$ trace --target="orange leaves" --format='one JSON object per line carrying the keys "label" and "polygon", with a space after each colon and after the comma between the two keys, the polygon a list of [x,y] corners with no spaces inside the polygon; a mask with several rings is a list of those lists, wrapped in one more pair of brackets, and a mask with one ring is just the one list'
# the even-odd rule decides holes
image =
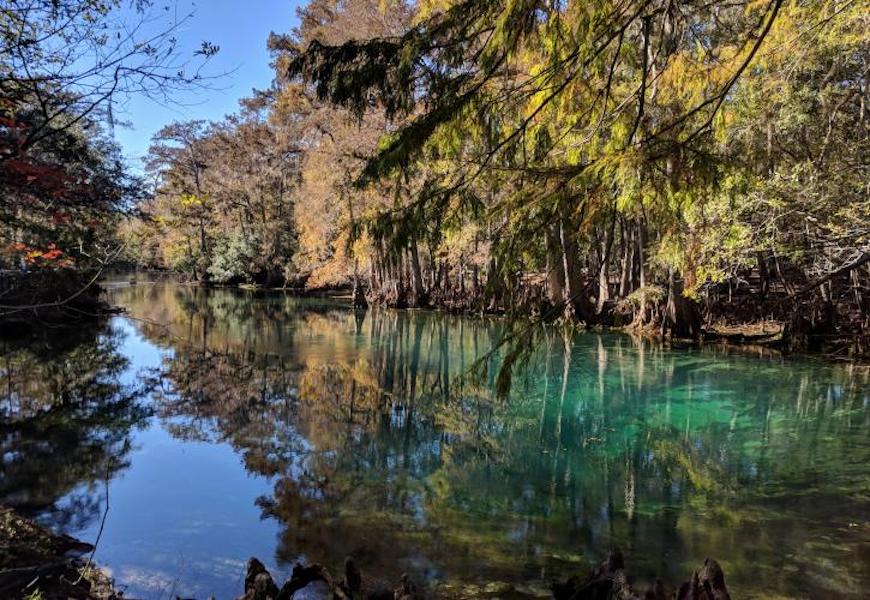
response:
{"label": "orange leaves", "polygon": [[35,248],[21,242],[10,244],[10,249],[21,257],[27,265],[32,266],[62,268],[70,267],[74,265],[74,260],[64,254],[64,252],[53,243],[49,243],[45,249]]}

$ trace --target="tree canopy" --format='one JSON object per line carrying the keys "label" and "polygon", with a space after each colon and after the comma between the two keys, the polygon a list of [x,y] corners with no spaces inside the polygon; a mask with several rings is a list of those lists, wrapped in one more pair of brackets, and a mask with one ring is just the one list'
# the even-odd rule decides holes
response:
{"label": "tree canopy", "polygon": [[136,201],[144,195],[140,181],[131,176],[110,133],[115,124],[113,106],[135,95],[170,101],[175,90],[206,83],[199,70],[202,61],[216,52],[218,48],[205,43],[196,57],[184,58],[178,49],[176,32],[186,18],[157,19],[154,13],[163,10],[148,0],[7,0],[0,8],[0,230],[4,239],[0,264],[3,268],[88,267],[115,259],[116,247],[108,242],[114,231],[117,213],[134,210]]}
{"label": "tree canopy", "polygon": [[[868,121],[867,117],[868,21],[865,3],[854,0],[671,1],[665,0],[420,0],[312,0],[298,10],[299,26],[268,38],[276,75],[270,87],[242,100],[238,113],[216,122],[171,123],[154,138],[148,166],[155,185],[136,218],[119,226],[128,261],[147,267],[168,268],[203,282],[353,288],[355,301],[563,318],[589,325],[632,325],[683,338],[773,320],[789,345],[809,349],[830,338],[849,339],[851,351],[866,351],[868,328]],[[125,55],[118,81],[147,94],[151,83],[197,85],[197,74],[170,76],[161,57],[174,55],[170,36],[165,53]],[[81,88],[66,112],[87,115],[92,97]],[[101,199],[130,196],[120,177],[107,176],[115,187]],[[148,64],[153,77],[128,79]],[[83,134],[93,154],[100,136]],[[79,129],[91,117],[68,117]],[[88,14],[98,7],[72,1]],[[36,90],[30,106],[41,110]]]}

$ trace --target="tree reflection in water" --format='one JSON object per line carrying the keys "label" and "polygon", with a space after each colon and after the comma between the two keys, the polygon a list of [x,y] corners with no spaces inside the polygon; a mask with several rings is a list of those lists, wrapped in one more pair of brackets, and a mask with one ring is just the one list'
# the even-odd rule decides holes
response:
{"label": "tree reflection in water", "polygon": [[43,330],[24,341],[0,341],[0,387],[2,394],[0,428],[0,504],[14,508],[27,516],[38,516],[48,524],[62,530],[80,529],[101,514],[101,495],[92,493],[103,481],[129,466],[128,455],[131,450],[131,430],[144,425],[150,414],[142,400],[146,391],[145,384],[126,385],[121,380],[129,361],[119,350],[122,332],[104,323],[84,322],[75,327]]}
{"label": "tree reflection in water", "polygon": [[[708,554],[721,560],[736,593],[761,587],[771,593],[853,594],[870,580],[867,557],[870,540],[867,460],[870,456],[866,376],[833,366],[736,355],[722,350],[675,351],[624,336],[548,332],[530,364],[521,369],[507,398],[494,395],[496,360],[481,378],[457,380],[499,338],[498,322],[419,312],[354,312],[335,305],[271,296],[159,286],[126,289],[123,302],[160,325],[143,328],[153,341],[175,349],[165,365],[165,385],[157,406],[166,424],[180,437],[229,442],[243,457],[248,471],[273,478],[274,494],[256,500],[264,513],[284,524],[277,558],[290,562],[301,556],[335,567],[350,553],[370,573],[394,580],[401,569],[441,582],[546,579],[582,569],[613,545],[622,547],[640,578],[658,575],[675,582]],[[860,565],[834,584],[828,575],[831,564]]]}

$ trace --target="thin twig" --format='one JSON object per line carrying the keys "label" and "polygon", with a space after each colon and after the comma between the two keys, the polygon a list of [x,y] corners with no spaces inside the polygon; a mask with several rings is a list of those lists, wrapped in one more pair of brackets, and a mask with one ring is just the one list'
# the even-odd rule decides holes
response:
{"label": "thin twig", "polygon": [[80,572],[79,578],[73,584],[78,585],[86,574],[90,569],[102,535],[109,510],[109,483],[113,458],[109,457],[107,461],[105,478],[104,482],[105,486],[105,507],[98,532],[93,547],[93,549],[86,563]]}

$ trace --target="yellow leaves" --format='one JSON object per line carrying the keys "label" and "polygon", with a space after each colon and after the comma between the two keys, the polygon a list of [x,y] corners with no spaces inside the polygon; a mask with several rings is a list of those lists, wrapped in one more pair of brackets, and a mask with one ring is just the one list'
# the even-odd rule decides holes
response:
{"label": "yellow leaves", "polygon": [[415,18],[415,24],[426,20],[437,14],[447,10],[460,2],[462,0],[419,0],[417,3],[417,12]]}
{"label": "yellow leaves", "polygon": [[454,229],[447,230],[438,249],[438,254],[445,257],[451,262],[455,264],[462,262],[469,264],[485,265],[489,248],[489,243],[479,241],[482,237],[480,224],[475,223],[469,223]]}
{"label": "yellow leaves", "polygon": [[194,194],[183,194],[179,199],[179,204],[183,207],[187,208],[190,207],[200,207],[205,205],[208,199],[207,195],[198,196]]}
{"label": "yellow leaves", "polygon": [[351,271],[347,260],[339,256],[315,268],[311,273],[311,275],[306,284],[310,288],[318,288],[346,284],[348,280],[348,275]]}
{"label": "yellow leaves", "polygon": [[845,56],[867,44],[870,27],[870,14],[867,10],[866,2],[819,0],[805,3],[789,2],[780,11],[772,27],[765,45],[756,60],[756,64],[770,71],[782,69],[792,72],[801,64],[816,61],[822,54],[833,51]]}
{"label": "yellow leaves", "polygon": [[734,122],[734,119],[728,107],[722,107],[714,117],[713,124],[713,130],[716,142],[720,144],[726,143],[731,132],[729,124]]}
{"label": "yellow leaves", "polygon": [[733,206],[728,187],[740,183],[729,180],[722,182],[723,191],[701,188],[671,192],[664,198],[671,212],[669,220],[671,224],[663,233],[655,253],[655,261],[661,265],[673,266],[685,279],[685,296],[695,297],[705,282],[721,282],[728,276],[729,270],[747,261],[747,250],[753,247],[752,233],[747,224],[741,221]]}
{"label": "yellow leaves", "polygon": [[744,7],[744,15],[749,16],[765,12],[769,9],[771,3],[770,0],[749,0]]}
{"label": "yellow leaves", "polygon": [[734,76],[749,50],[749,45],[738,48],[731,46],[722,46],[713,51],[709,51],[699,46],[692,52],[685,51],[677,54],[671,58],[666,69],[661,73],[658,84],[658,94],[669,101],[674,106],[679,106],[684,110],[699,104],[719,90]]}
{"label": "yellow leaves", "polygon": [[164,263],[172,269],[185,262],[189,257],[189,250],[190,246],[189,242],[186,238],[175,232],[170,232],[162,238],[160,246]]}

